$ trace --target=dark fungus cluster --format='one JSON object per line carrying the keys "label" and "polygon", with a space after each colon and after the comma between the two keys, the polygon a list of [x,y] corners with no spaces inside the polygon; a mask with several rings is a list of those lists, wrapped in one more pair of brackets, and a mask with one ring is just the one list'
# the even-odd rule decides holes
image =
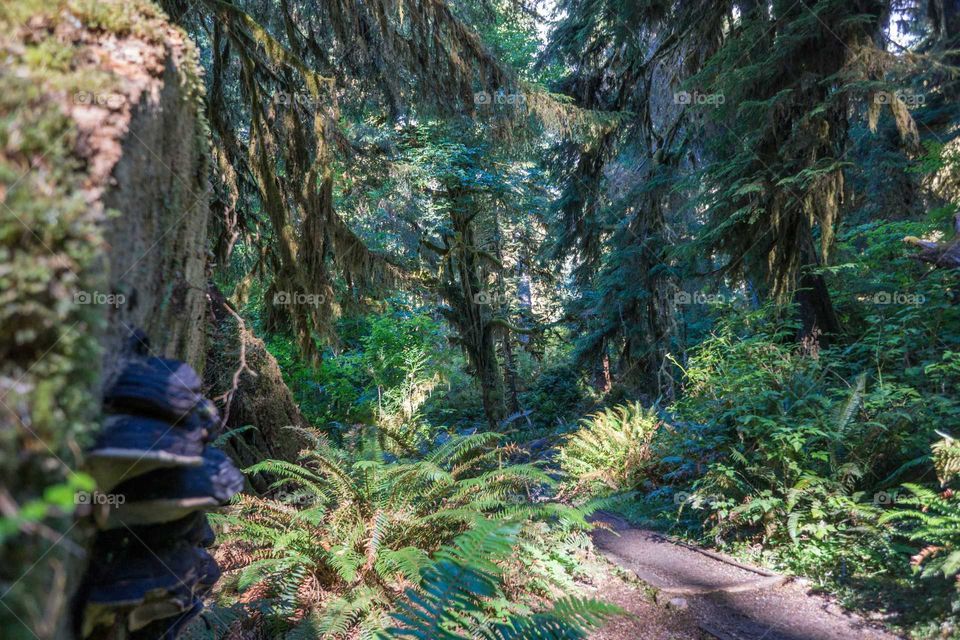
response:
{"label": "dark fungus cluster", "polygon": [[243,488],[243,477],[225,454],[209,445],[220,423],[214,405],[201,395],[201,380],[191,366],[178,361],[149,356],[145,337],[139,335],[134,338],[134,354],[105,396],[106,422],[86,460],[101,492],[121,498],[110,502],[108,508],[93,510],[98,530],[87,571],[77,597],[79,635],[85,638],[128,638],[132,640],[174,639],[183,627],[203,609],[203,598],[221,574],[208,549],[215,539],[205,512],[221,507]]}

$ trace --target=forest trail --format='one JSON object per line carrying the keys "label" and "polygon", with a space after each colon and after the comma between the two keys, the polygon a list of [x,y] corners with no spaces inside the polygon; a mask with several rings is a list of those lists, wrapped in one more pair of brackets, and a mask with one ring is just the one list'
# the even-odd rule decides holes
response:
{"label": "forest trail", "polygon": [[599,594],[634,614],[635,619],[623,618],[591,637],[597,640],[648,638],[717,638],[725,640],[894,640],[898,637],[855,615],[845,612],[830,599],[809,592],[800,584],[768,572],[728,563],[685,545],[676,544],[656,532],[634,528],[613,514],[604,514],[597,520],[610,528],[597,528],[593,535],[594,545],[606,558],[658,591],[657,601],[665,607],[658,612],[651,610],[649,603],[637,603],[637,597],[624,597],[619,588],[607,585],[611,592]]}

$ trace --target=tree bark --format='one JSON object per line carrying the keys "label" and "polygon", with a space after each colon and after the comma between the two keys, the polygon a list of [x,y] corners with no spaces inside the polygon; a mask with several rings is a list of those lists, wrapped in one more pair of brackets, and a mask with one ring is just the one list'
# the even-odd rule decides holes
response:
{"label": "tree bark", "polygon": [[794,298],[798,306],[801,325],[798,336],[799,342],[814,340],[821,346],[826,348],[840,332],[840,326],[824,276],[813,271],[819,262],[812,247],[804,251],[804,265],[801,270],[798,286]]}

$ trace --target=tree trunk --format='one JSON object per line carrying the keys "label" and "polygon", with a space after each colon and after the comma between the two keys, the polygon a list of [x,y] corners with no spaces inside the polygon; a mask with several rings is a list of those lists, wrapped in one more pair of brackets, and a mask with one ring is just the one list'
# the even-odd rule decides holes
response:
{"label": "tree trunk", "polygon": [[804,264],[802,268],[797,290],[794,297],[798,306],[801,324],[798,340],[802,342],[814,341],[822,347],[829,346],[830,340],[840,334],[840,327],[824,277],[820,274],[813,271],[819,264],[815,251],[810,247],[803,253]]}
{"label": "tree trunk", "polygon": [[510,397],[509,398],[509,414],[519,414],[522,410],[519,400],[517,379],[515,361],[511,341],[511,335],[509,330],[505,330],[503,336],[502,341],[505,363],[505,368]]}
{"label": "tree trunk", "polygon": [[506,416],[506,412],[503,377],[496,356],[496,350],[492,332],[487,329],[484,334],[476,362],[478,379],[480,383],[485,416],[491,429],[497,429]]}
{"label": "tree trunk", "polygon": [[501,330],[504,323],[495,321],[492,314],[490,292],[485,290],[486,272],[484,261],[491,262],[493,258],[477,249],[473,227],[473,215],[463,206],[460,191],[450,190],[453,234],[443,238],[444,248],[430,247],[441,254],[444,264],[439,285],[440,293],[451,307],[443,312],[451,325],[457,329],[458,339],[467,355],[475,377],[480,385],[484,412],[491,429],[496,429],[506,416],[503,376],[497,359],[495,333]]}
{"label": "tree trunk", "polygon": [[[509,412],[512,416],[522,411],[519,401],[515,362],[512,346],[512,333],[509,328],[503,328],[502,333],[502,346],[505,363],[505,372],[509,393]],[[510,306],[506,304],[507,298],[506,284],[503,274],[503,268],[497,274],[498,299],[494,301],[500,311],[509,312]],[[501,229],[498,215],[495,211],[494,221],[495,227],[495,239],[496,255],[502,266],[504,258]]]}

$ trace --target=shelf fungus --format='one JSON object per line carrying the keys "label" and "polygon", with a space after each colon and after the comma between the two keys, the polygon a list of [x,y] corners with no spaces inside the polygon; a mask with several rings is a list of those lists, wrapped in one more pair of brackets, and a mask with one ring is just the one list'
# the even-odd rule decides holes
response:
{"label": "shelf fungus", "polygon": [[87,465],[92,476],[96,479],[101,490],[110,490],[126,480],[164,468],[199,467],[203,465],[204,435],[201,429],[181,428],[166,421],[150,417],[127,415],[115,415],[107,417],[102,432],[87,455]]}
{"label": "shelf fungus", "polygon": [[202,398],[200,391],[201,381],[197,373],[188,365],[178,361],[154,357],[150,357],[139,361],[131,361],[121,373],[110,390],[106,393],[104,401],[107,409],[155,416],[175,422],[188,416],[200,402]]}
{"label": "shelf fungus", "polygon": [[97,539],[97,544],[107,550],[123,549],[134,541],[149,549],[159,548],[167,544],[172,540],[183,540],[196,547],[205,548],[211,547],[215,541],[214,532],[206,517],[206,512],[196,511],[185,517],[159,526],[150,525],[144,526],[127,526],[101,531]]}
{"label": "shelf fungus", "polygon": [[232,496],[243,489],[243,477],[226,455],[215,449],[209,448],[203,453],[203,466],[165,469],[150,472],[120,485],[114,490],[125,499],[110,510],[103,527],[108,529],[163,523],[183,518],[196,511],[215,509],[226,504]]}
{"label": "shelf fungus", "polygon": [[223,506],[244,487],[243,476],[225,454],[209,445],[220,423],[214,404],[201,395],[199,377],[189,365],[176,361],[148,356],[138,349],[105,395],[106,420],[102,431],[87,456],[87,465],[100,490],[112,499],[92,506],[93,520],[99,529],[84,579],[76,598],[77,628],[85,639],[172,640],[204,608],[202,599],[220,578],[220,568],[206,548],[214,544],[214,534],[205,513]]}
{"label": "shelf fungus", "polygon": [[145,626],[154,620],[179,614],[191,609],[194,589],[198,586],[204,559],[198,555],[199,550],[181,540],[153,550],[134,540],[116,549],[109,549],[96,542],[91,560],[91,566],[82,590],[86,598],[84,610],[84,635],[89,636],[100,626],[114,627],[122,617],[125,628],[132,631]]}

